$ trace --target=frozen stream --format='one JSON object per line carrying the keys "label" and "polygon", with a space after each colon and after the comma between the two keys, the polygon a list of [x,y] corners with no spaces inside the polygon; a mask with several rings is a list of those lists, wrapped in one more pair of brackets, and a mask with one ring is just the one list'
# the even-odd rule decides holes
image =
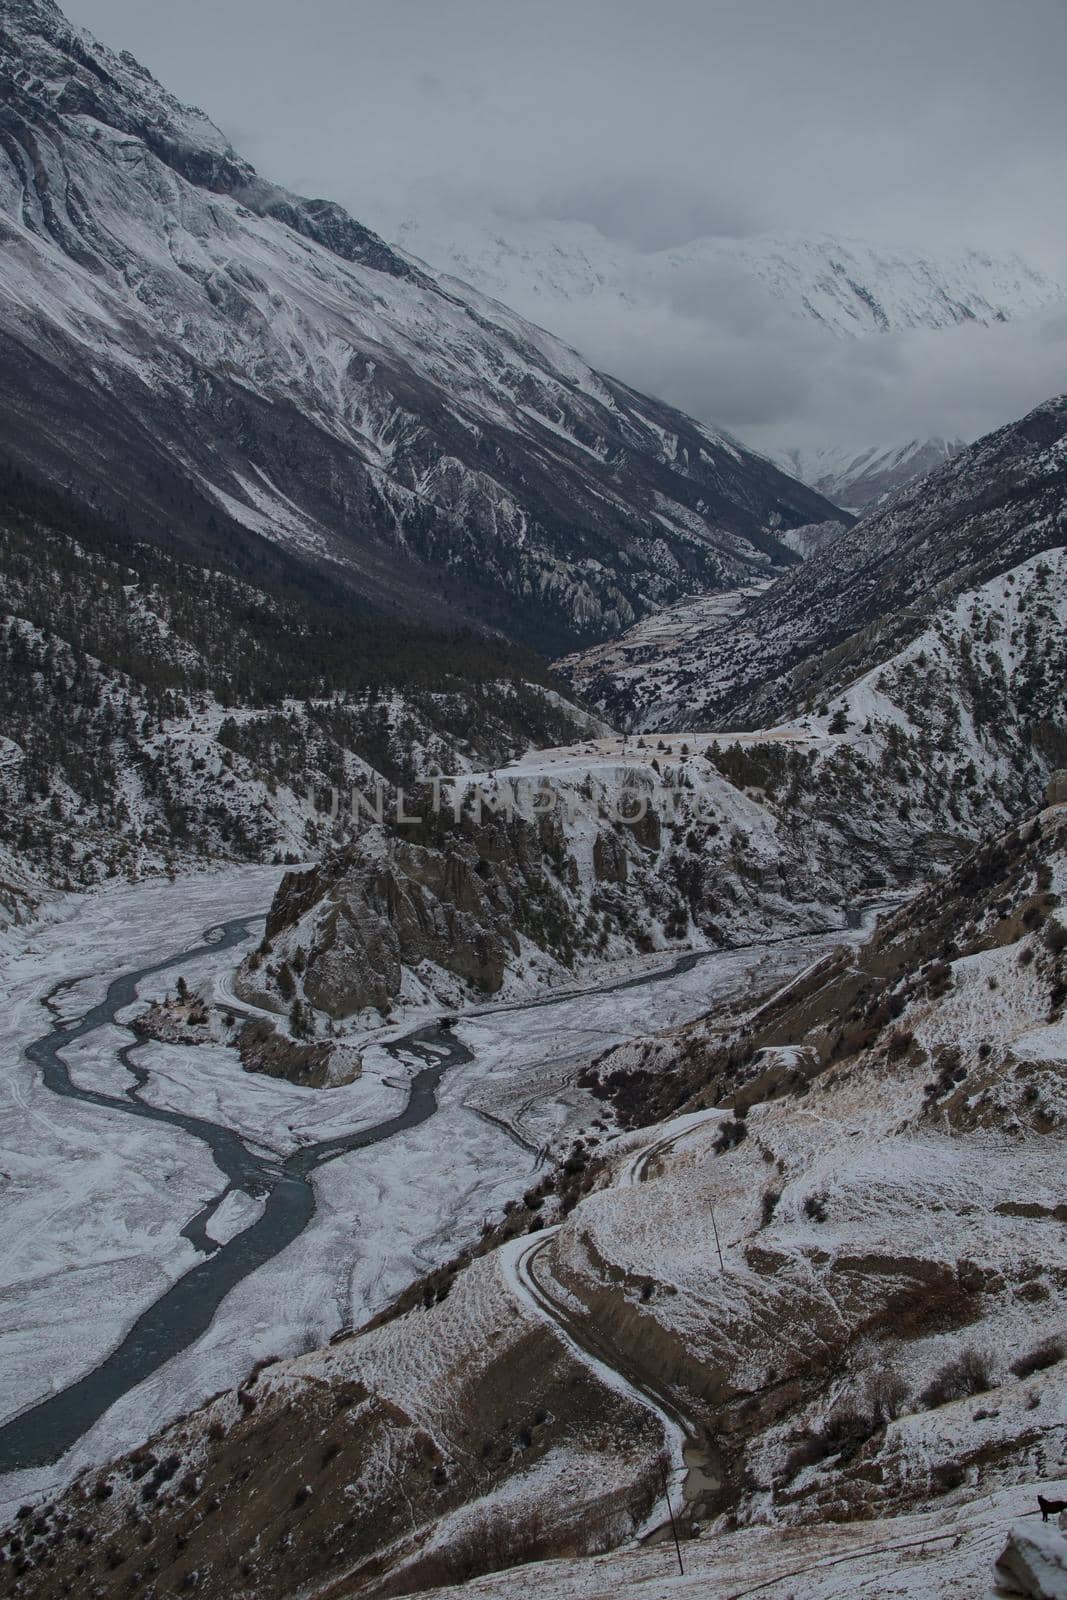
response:
{"label": "frozen stream", "polygon": [[[414,1074],[404,1109],[380,1123],[301,1148],[281,1159],[256,1153],[229,1128],[203,1118],[145,1103],[139,1096],[150,1076],[130,1058],[138,1043],[123,1046],[118,1054],[135,1081],[120,1097],[76,1086],[61,1053],[79,1038],[115,1022],[118,1014],[135,1000],[139,984],[148,977],[245,942],[254,918],[240,917],[207,931],[201,944],[164,961],[123,974],[109,985],[106,998],[73,1023],[61,1023],[26,1048],[27,1058],[41,1069],[44,1084],[54,1094],[180,1128],[204,1141],[229,1183],[181,1230],[204,1257],[140,1315],[119,1346],[86,1376],[0,1427],[0,1472],[23,1470],[55,1462],[123,1395],[203,1334],[224,1297],[243,1279],[281,1251],[301,1234],[315,1213],[315,1195],[309,1174],[338,1156],[388,1140],[428,1119],[437,1109],[436,1086],[449,1066],[471,1058],[466,1046],[434,1024],[417,1029],[389,1048],[424,1060],[426,1064]],[[206,1232],[211,1216],[235,1188],[266,1200],[258,1220],[224,1244],[216,1244]]]}
{"label": "frozen stream", "polygon": [[[220,1106],[192,1089],[193,1109],[159,1101],[150,1047],[132,1039],[117,1019],[137,998],[140,984],[176,967],[203,964],[248,941],[258,915],[247,912],[208,929],[195,943],[123,974],[110,983],[102,999],[24,1043],[24,1056],[40,1090],[89,1112],[102,1139],[112,1134],[121,1147],[121,1125],[136,1119],[151,1142],[195,1140],[225,1181],[207,1187],[211,1198],[173,1218],[183,1193],[165,1194],[184,1254],[160,1293],[129,1315],[91,1365],[83,1360],[43,1397],[32,1397],[0,1427],[0,1472],[16,1474],[26,1487],[55,1478],[49,1469],[90,1433],[100,1452],[111,1408],[125,1421],[114,1441],[141,1434],[199,1394],[190,1364],[203,1352],[203,1377],[234,1381],[234,1361],[247,1368],[256,1353],[247,1329],[264,1297],[322,1277],[324,1256],[336,1267],[337,1240],[347,1241],[354,1262],[344,1265],[349,1302],[363,1309],[402,1286],[429,1257],[441,1259],[472,1224],[472,1196],[483,1208],[491,1196],[484,1173],[470,1179],[490,1138],[496,1182],[524,1183],[537,1145],[565,1123],[567,1067],[615,1041],[680,1021],[743,987],[794,972],[843,936],[820,935],[742,951],[688,953],[666,966],[604,985],[469,1014],[458,1033],[428,1022],[377,1048],[398,1067],[397,1079],[380,1078],[378,1107],[388,1084],[391,1114],[353,1128],[362,1105],[348,1099],[342,1129],[321,1138],[303,1131],[281,1152],[254,1131],[200,1113]],[[324,1187],[324,1168],[344,1157],[392,1141],[389,1162],[340,1162],[347,1176]],[[251,1085],[247,1091],[289,1096],[284,1106],[351,1091],[294,1090],[289,1085]],[[221,1216],[254,1200],[255,1218],[226,1238]],[[90,1087],[75,1066],[83,1039],[97,1049]],[[377,1260],[376,1277],[365,1276],[352,1288],[363,1258]],[[266,1267],[258,1302],[245,1282]],[[411,1174],[430,1168],[434,1178],[421,1193]],[[439,1134],[414,1133],[444,1111]],[[47,1302],[40,1313],[40,1337],[49,1339]],[[443,1105],[439,1091],[447,1073],[452,1087]],[[461,1161],[445,1152],[466,1139]],[[270,1265],[300,1240],[283,1265]],[[396,1262],[387,1261],[394,1236]]]}

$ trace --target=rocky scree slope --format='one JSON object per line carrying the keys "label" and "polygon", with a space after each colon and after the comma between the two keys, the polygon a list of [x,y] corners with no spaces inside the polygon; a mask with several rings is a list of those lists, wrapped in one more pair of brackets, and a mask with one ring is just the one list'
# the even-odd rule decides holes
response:
{"label": "rocky scree slope", "polygon": [[[886,921],[862,948],[832,955],[779,992],[605,1057],[590,1077],[605,1110],[646,1127],[579,1162],[582,1180],[538,1258],[537,1273],[595,1338],[600,1360],[668,1395],[700,1439],[705,1468],[682,1513],[687,1565],[700,1570],[714,1550],[742,1548],[754,1564],[831,1538],[839,1554],[952,1532],[964,1538],[968,1580],[996,1554],[970,1538],[968,1512],[1054,1478],[1062,1457],[1067,1277],[1058,1176],[1066,1116],[1067,809],[1058,806],[978,849],[945,881]],[[527,1592],[500,1570],[518,1561],[581,1555],[626,1542],[651,1506],[661,1458],[659,1427],[514,1297],[508,1253],[490,1250],[431,1285],[417,1308],[308,1356],[277,1363],[18,1521],[4,1542],[12,1594],[59,1595],[70,1581],[222,1594],[394,1595],[497,1571],[494,1593]],[[603,1566],[574,1562],[565,1593],[602,1594]],[[536,1197],[501,1221],[512,1240],[537,1221]],[[658,1580],[647,1557],[619,1552],[613,1582],[635,1569]],[[736,1573],[721,1572],[709,1595],[736,1593]],[[725,1259],[720,1270],[708,1218],[713,1205]]]}
{"label": "rocky scree slope", "polygon": [[750,596],[731,614],[712,620],[703,638],[691,630],[678,654],[640,642],[632,649],[624,636],[615,647],[561,664],[576,689],[621,727],[760,727],[810,708],[916,638],[934,611],[1032,556],[1064,545],[1067,478],[1067,397],[1060,397],[983,439],[832,542],[784,578]]}
{"label": "rocky scree slope", "polygon": [[476,617],[548,650],[608,634],[683,593],[724,587],[795,561],[776,533],[833,515],[825,500],[731,440],[593,370],[570,349],[501,306],[412,262],[329,202],[297,197],[261,178],[202,113],[180,105],[127,53],[117,55],[67,23],[51,0],[4,0],[0,7],[0,342],[5,374],[0,423],[9,451],[25,467],[160,539],[196,552],[235,551],[275,569],[288,556],[328,571],[383,604],[441,619]]}

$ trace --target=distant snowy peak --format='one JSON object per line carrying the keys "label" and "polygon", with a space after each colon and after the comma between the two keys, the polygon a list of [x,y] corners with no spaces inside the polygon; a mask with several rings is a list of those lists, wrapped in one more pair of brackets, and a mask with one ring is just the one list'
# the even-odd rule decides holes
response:
{"label": "distant snowy peak", "polygon": [[907,248],[883,246],[856,240],[787,235],[736,241],[702,241],[685,249],[708,254],[708,261],[732,262],[746,271],[789,310],[810,317],[838,335],[851,337],[921,328],[938,329],[971,322],[987,326],[1038,310],[1067,296],[1067,289],[1014,255],[998,258],[973,249],[954,259],[935,259]]}
{"label": "distant snowy peak", "polygon": [[965,449],[965,440],[934,437],[886,447],[872,447],[857,453],[833,448],[788,451],[778,458],[783,469],[818,491],[835,504],[857,513],[872,510],[898,490],[936,470]]}
{"label": "distant snowy peak", "polygon": [[739,239],[703,238],[669,249],[647,253],[604,235],[589,223],[567,219],[466,219],[425,214],[409,216],[382,209],[371,216],[378,230],[415,255],[552,326],[552,306],[606,297],[636,305],[650,305],[685,294],[720,292],[734,301],[748,288],[800,320],[814,321],[839,337],[1004,322],[1067,298],[1067,288],[1015,255],[995,257],[973,249],[954,259],[937,259],[913,250],[850,239],[784,233]]}

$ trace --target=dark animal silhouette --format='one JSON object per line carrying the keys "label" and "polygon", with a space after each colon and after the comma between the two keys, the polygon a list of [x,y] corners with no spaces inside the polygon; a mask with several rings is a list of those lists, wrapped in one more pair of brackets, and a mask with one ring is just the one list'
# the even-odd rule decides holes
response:
{"label": "dark animal silhouette", "polygon": [[1043,1522],[1048,1522],[1049,1516],[1067,1511],[1067,1500],[1055,1500],[1047,1499],[1039,1494],[1038,1500]]}

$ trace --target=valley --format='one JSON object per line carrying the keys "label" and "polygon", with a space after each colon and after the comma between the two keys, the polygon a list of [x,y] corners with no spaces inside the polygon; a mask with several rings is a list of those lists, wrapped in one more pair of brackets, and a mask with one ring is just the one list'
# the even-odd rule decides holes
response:
{"label": "valley", "polygon": [[[874,907],[851,930],[665,961],[566,993],[478,1008],[441,1031],[398,1027],[361,1040],[365,1075],[346,1089],[302,1089],[257,1078],[250,1105],[229,1117],[249,1152],[284,1164],[289,1149],[315,1169],[315,1214],[297,1240],[232,1290],[204,1336],[128,1393],[59,1463],[6,1478],[14,1497],[43,1496],[43,1527],[59,1537],[71,1513],[106,1520],[117,1569],[133,1560],[121,1522],[162,1555],[175,1518],[197,1563],[213,1536],[206,1485],[264,1458],[254,1440],[269,1432],[283,1499],[240,1499],[242,1531],[208,1561],[226,1593],[228,1563],[246,1562],[261,1593],[285,1593],[297,1581],[325,1594],[344,1572],[350,1593],[379,1593],[380,1561],[420,1589],[442,1572],[470,1576],[506,1541],[513,1555],[594,1549],[665,1527],[658,1461],[667,1465],[688,1554],[709,1519],[720,1560],[768,1514],[782,1531],[755,1556],[774,1570],[896,1549],[896,1536],[803,1533],[814,1515],[840,1523],[895,1506],[900,1524],[963,1484],[1000,1496],[1020,1469],[1055,1491],[1061,1266],[1043,1242],[1062,1206],[1043,1144],[1059,1139],[1064,934],[1057,915],[1064,841],[1062,804],[970,858],[942,885],[903,905]],[[215,882],[125,892],[124,916],[167,939],[266,885],[230,874]],[[362,1485],[347,1541],[312,1538],[317,1503],[299,1488],[309,1441],[329,1436],[334,1394],[363,1418],[324,1451],[322,1469]],[[40,929],[24,987],[23,1024],[59,980],[53,965],[72,943],[60,919],[51,961]],[[35,1081],[15,1101],[68,1140],[76,1109]],[[187,972],[204,995],[238,955],[197,941]],[[437,1108],[404,1129],[428,1055],[435,1056]],[[155,1204],[156,1227],[172,1236],[213,1202]],[[587,1517],[583,1531],[544,1496],[563,1471]],[[140,1465],[177,1461],[173,1491],[162,1477],[135,1511]],[[957,1400],[948,1368],[976,1349],[986,1364]],[[612,1569],[621,1584],[666,1569],[635,1550]],[[94,1078],[106,1081],[120,1036],[112,1024],[96,1048]],[[100,983],[86,970],[61,1007],[73,1019]],[[22,1261],[44,1258],[50,1218],[26,1232]],[[1015,1379],[994,1351],[1046,1349]],[[133,1051],[151,1101],[158,1099],[152,1044]],[[11,1287],[28,1308],[50,1287],[33,1271]],[[491,1430],[514,1428],[515,1405],[535,1417],[499,1452]],[[486,1436],[477,1472],[462,1468],[469,1429]],[[15,1181],[52,1158],[40,1132]],[[216,1074],[223,1104],[227,1067],[198,1068],[198,1103]],[[911,1399],[876,1373],[904,1360]],[[425,1293],[385,1310],[409,1277],[421,1275]],[[425,1487],[414,1464],[427,1433],[435,1443]],[[933,960],[949,927],[962,942],[950,963]],[[111,1161],[138,1161],[120,1125]],[[551,1176],[558,1160],[579,1185],[568,1197]],[[247,1214],[230,1219],[233,1240],[257,1227]],[[185,909],[160,933],[167,894]],[[143,1000],[165,980],[163,968],[141,984]],[[523,1371],[547,1336],[532,1385]],[[653,1123],[631,1110],[651,1093]],[[44,1409],[61,1415],[68,1385]],[[986,1548],[968,1533],[967,1561]],[[42,1383],[24,1356],[29,1392]],[[394,1499],[400,1461],[407,1499]],[[488,1249],[469,1248],[488,1225]]]}
{"label": "valley", "polygon": [[[284,1354],[366,1320],[411,1278],[438,1265],[510,1196],[520,1192],[549,1149],[572,1134],[591,1109],[573,1079],[594,1054],[611,1044],[682,1019],[717,994],[725,1000],[812,961],[837,934],[665,963],[663,957],[594,988],[474,1012],[446,1034],[432,1021],[400,1033],[359,1036],[363,1073],[348,1089],[301,1089],[243,1072],[221,1049],[146,1046],[121,1025],[178,970],[207,993],[264,915],[253,910],[206,931],[202,943],[127,972],[84,1014],[78,1009],[98,991],[101,925],[120,920],[158,947],[199,916],[263,895],[270,880],[262,868],[118,895],[94,909],[82,954],[65,919],[37,932],[21,964],[28,980],[13,986],[20,1020],[7,1048],[25,1051],[27,1080],[5,1116],[5,1144],[27,1151],[0,1195],[5,1231],[23,1241],[1,1291],[8,1306],[5,1366],[21,1373],[14,1420],[0,1425],[0,1460],[14,1487],[55,1482],[48,1465],[61,1460],[63,1474],[116,1448],[169,1409],[184,1410],[220,1382],[239,1383],[262,1354]],[[74,1200],[40,1217],[34,1171],[47,1169],[63,1158],[73,1194],[106,1179],[117,1191],[86,1232]],[[55,1345],[34,1355],[32,1331],[71,1284],[71,1272],[80,1275],[79,1338],[58,1370]],[[140,1250],[128,1233],[128,1199],[162,1161],[164,1169]],[[174,1153],[207,1143],[207,1167],[198,1161],[173,1192],[159,1125],[171,1127]],[[175,1279],[159,1300],[148,1303],[165,1237]],[[22,1040],[46,1006],[59,1014],[54,1031],[31,1043]],[[357,1171],[349,1157],[389,1141],[388,1177],[377,1155]],[[147,952],[110,947],[103,970],[124,967]],[[151,1138],[130,1135],[130,1114],[158,1125]],[[95,1127],[93,1158],[70,1156]],[[553,1046],[562,1032],[569,1041],[564,1055]]]}
{"label": "valley", "polygon": [[[827,41],[821,11],[761,20],[761,0],[659,16],[494,9],[307,5],[298,16],[226,0],[168,51],[177,86],[217,93],[220,125],[46,0],[0,1],[0,1595],[19,1600],[399,1600],[399,1596],[659,1600],[1067,1600],[1067,411],[1058,212],[1026,195],[1064,111],[1049,19],[1013,20],[986,72],[983,21],[849,16]],[[1056,87],[1041,139],[1017,160],[1043,73]],[[149,0],[131,13],[132,43],[172,24]],[[927,217],[923,249],[886,242]],[[89,21],[106,0],[68,0]]]}

